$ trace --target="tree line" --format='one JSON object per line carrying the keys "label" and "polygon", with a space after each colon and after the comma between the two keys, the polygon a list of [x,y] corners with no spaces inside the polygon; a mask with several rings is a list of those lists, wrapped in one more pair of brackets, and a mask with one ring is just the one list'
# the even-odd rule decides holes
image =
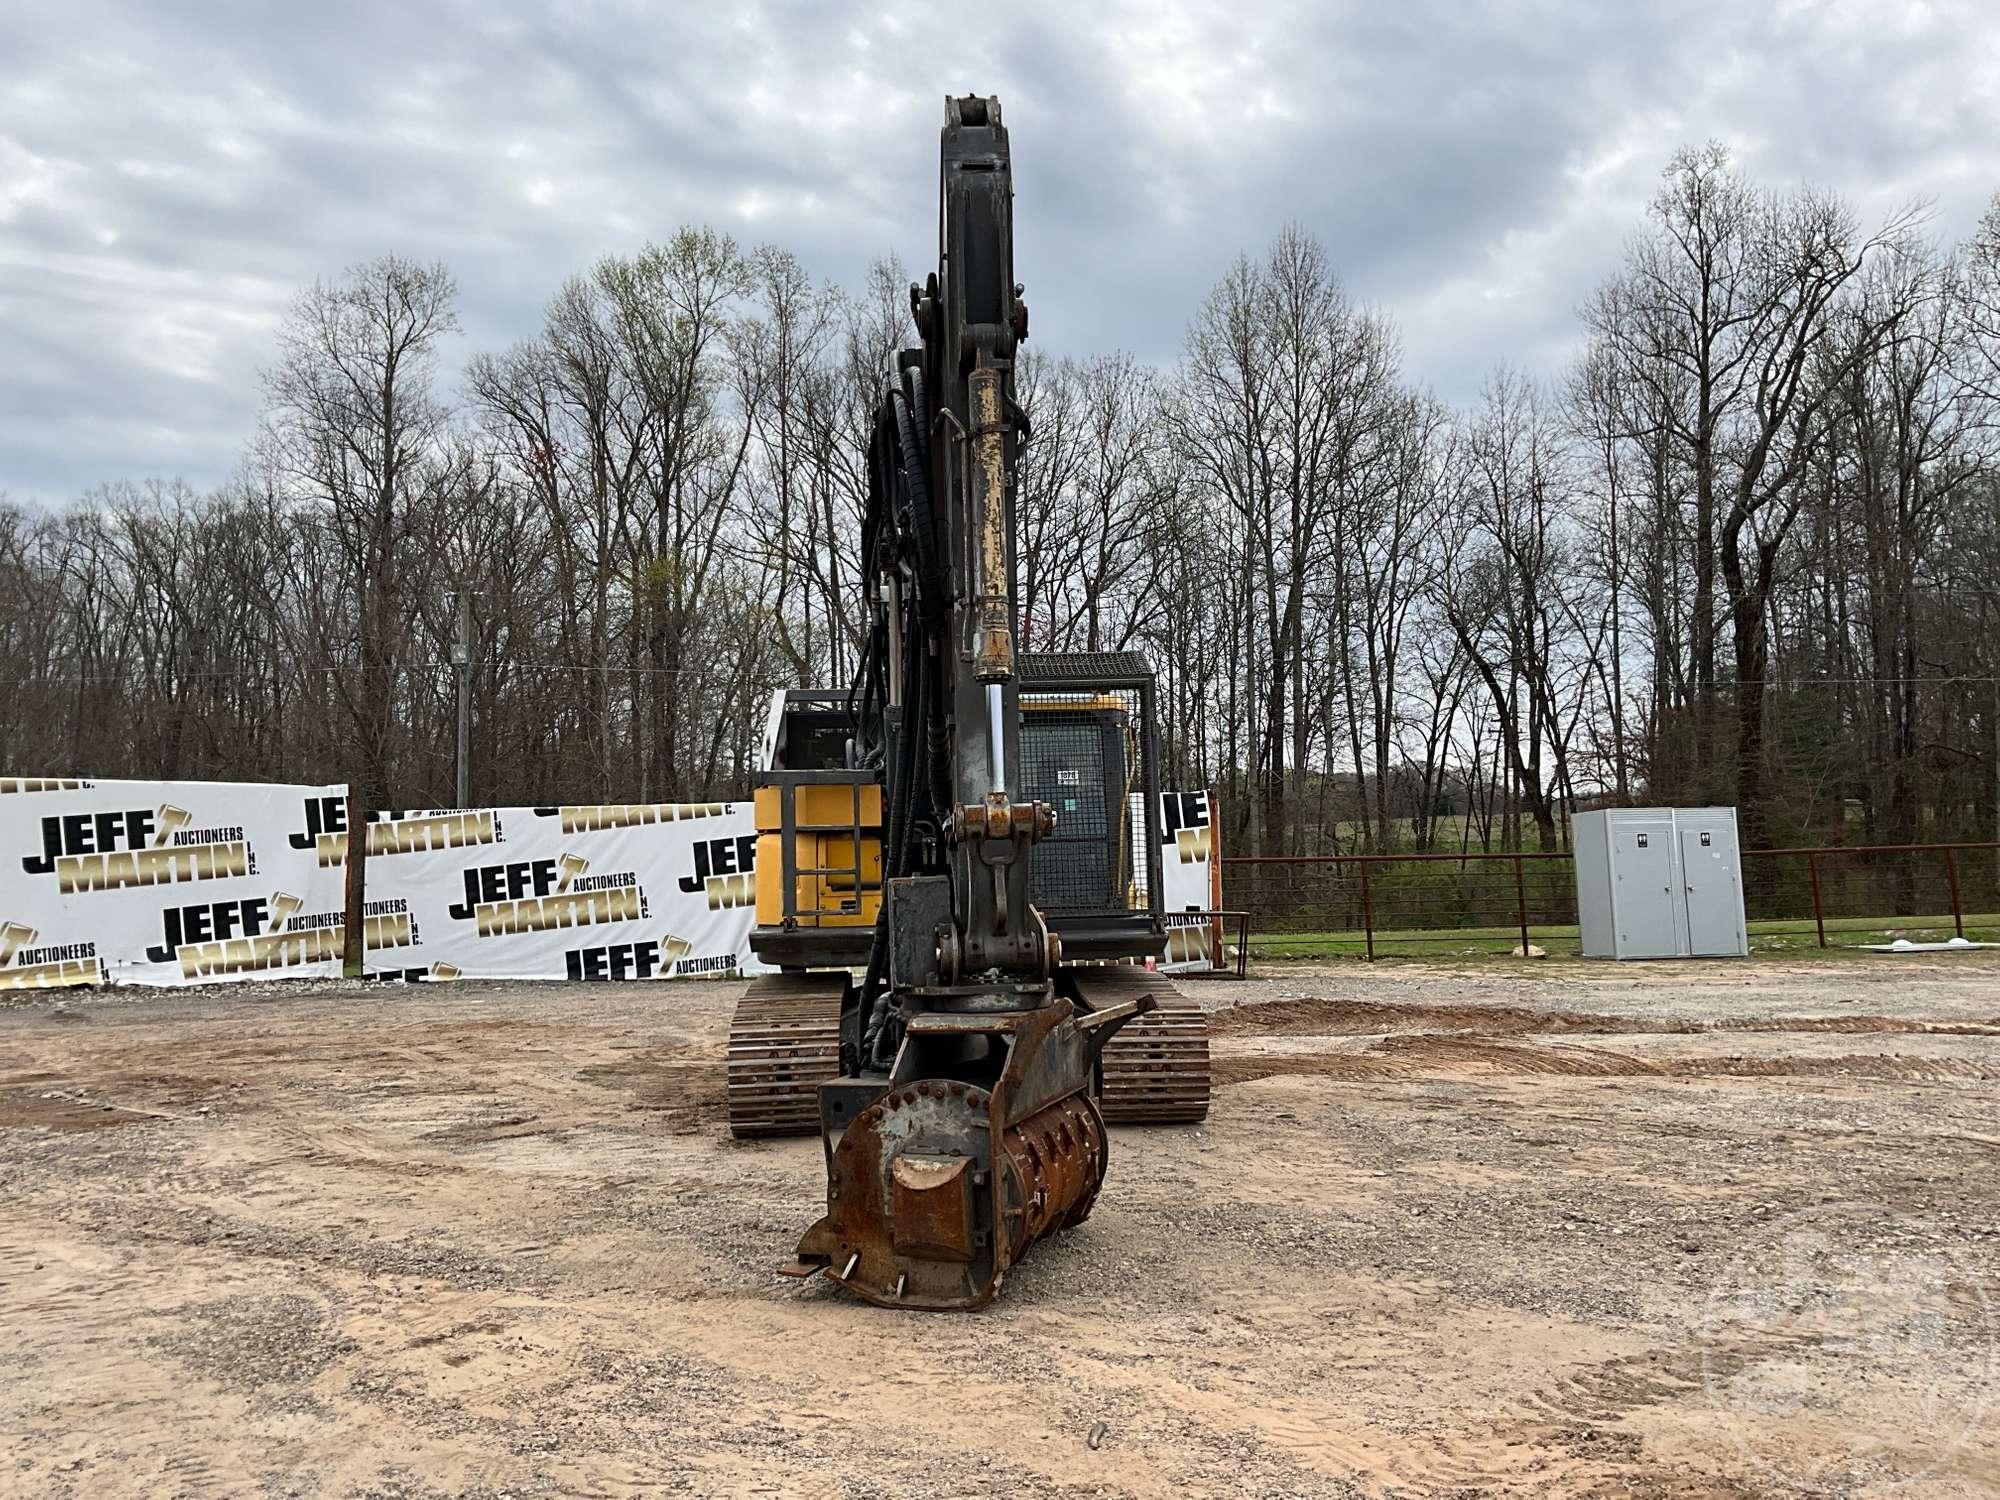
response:
{"label": "tree line", "polygon": [[[1739,803],[1748,844],[2000,836],[2000,197],[1966,244],[1938,244],[1918,209],[1866,224],[1834,193],[1757,184],[1715,146],[1677,153],[1617,263],[1580,300],[1577,357],[1553,373],[1499,366],[1465,409],[1441,401],[1406,368],[1393,321],[1347,294],[1320,241],[1299,225],[1235,262],[1191,313],[1176,362],[1026,353],[1018,381],[1032,430],[1019,471],[1020,635],[1029,650],[1143,650],[1160,675],[1167,782],[1219,789],[1229,848],[1266,854],[1562,846],[1568,813],[1601,803]],[[58,514],[0,502],[0,648],[11,711],[0,718],[0,764],[27,774],[351,781],[368,807],[448,806],[453,799],[455,604],[470,593],[473,798],[494,805],[740,796],[750,784],[773,690],[848,682],[860,656],[859,532],[873,404],[907,326],[907,273],[884,260],[852,288],[814,281],[793,255],[695,226],[565,281],[531,337],[445,369],[459,324],[450,270],[389,255],[306,289],[278,332],[238,477],[210,494],[161,480],[103,485]]]}

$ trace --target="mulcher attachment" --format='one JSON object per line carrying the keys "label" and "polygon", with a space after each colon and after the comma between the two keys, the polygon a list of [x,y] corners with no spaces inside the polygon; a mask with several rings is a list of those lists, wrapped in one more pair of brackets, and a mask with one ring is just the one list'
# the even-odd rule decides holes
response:
{"label": "mulcher attachment", "polygon": [[[828,1274],[849,1292],[879,1305],[924,1310],[972,1309],[992,1301],[1010,1268],[1037,1242],[1087,1218],[1104,1178],[1110,1147],[1089,1086],[1101,1046],[1154,1003],[1144,994],[1087,1015],[1045,987],[1031,1008],[996,1010],[994,1004],[1023,997],[967,987],[920,991],[913,1003],[954,1008],[907,1011],[903,1045],[887,1079],[840,1081],[820,1091],[829,1168],[827,1212],[805,1235],[787,1275]],[[944,1074],[953,1069],[986,1075],[988,1084]]]}

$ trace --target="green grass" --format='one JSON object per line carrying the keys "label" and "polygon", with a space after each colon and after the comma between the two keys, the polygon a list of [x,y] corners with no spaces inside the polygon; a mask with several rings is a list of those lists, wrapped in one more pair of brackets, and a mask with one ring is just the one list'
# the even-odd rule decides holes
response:
{"label": "green grass", "polygon": [[[1376,931],[1374,938],[1375,956],[1449,958],[1471,955],[1509,954],[1520,943],[1518,927],[1471,927],[1424,930]],[[1829,953],[1905,937],[1914,942],[1942,941],[1954,936],[1953,920],[1946,914],[1901,918],[1831,918],[1825,923]],[[1368,948],[1361,932],[1253,932],[1250,941],[1251,959],[1273,961],[1366,958]],[[1820,953],[1816,929],[1810,919],[1753,920],[1748,924],[1752,954],[1804,956]],[[1553,956],[1576,956],[1580,950],[1578,927],[1529,924],[1529,940]],[[1965,936],[1974,941],[2000,941],[2000,914],[1984,913],[1965,916]]]}

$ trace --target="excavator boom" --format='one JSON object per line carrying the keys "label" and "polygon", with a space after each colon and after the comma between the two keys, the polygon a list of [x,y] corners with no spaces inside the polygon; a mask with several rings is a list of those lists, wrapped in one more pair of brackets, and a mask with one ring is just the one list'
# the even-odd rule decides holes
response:
{"label": "excavator boom", "polygon": [[942,132],[938,269],[910,293],[919,346],[902,352],[875,414],[862,542],[868,632],[860,672],[846,694],[791,694],[775,720],[770,764],[758,793],[758,954],[789,972],[753,984],[740,1007],[729,1054],[732,1124],[739,1134],[778,1134],[816,1120],[828,1160],[828,1212],[806,1232],[790,1272],[829,1275],[859,1296],[888,1306],[941,1309],[983,1306],[1031,1244],[1086,1217],[1103,1182],[1109,1147],[1102,1100],[1143,1119],[1199,1118],[1207,1106],[1206,1044],[1197,1012],[1147,970],[1064,968],[1066,944],[1100,962],[1158,957],[1164,946],[1150,671],[1135,657],[1035,657],[1017,639],[1015,474],[1029,424],[1015,396],[1015,364],[1029,324],[1013,264],[1011,151],[997,98],[949,98]]}

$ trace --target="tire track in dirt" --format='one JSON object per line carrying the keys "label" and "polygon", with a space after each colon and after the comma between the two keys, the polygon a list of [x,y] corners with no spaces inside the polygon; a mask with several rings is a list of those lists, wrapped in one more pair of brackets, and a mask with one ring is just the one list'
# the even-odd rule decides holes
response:
{"label": "tire track in dirt", "polygon": [[673,1043],[630,1052],[612,1061],[589,1064],[577,1070],[578,1080],[627,1093],[629,1109],[657,1113],[665,1127],[676,1134],[699,1134],[719,1127],[726,1117],[726,1059],[715,1049],[696,1043]]}
{"label": "tire track in dirt", "polygon": [[[1847,1078],[1906,1083],[2000,1080],[2000,1058],[1844,1053],[1830,1055],[1703,1053],[1653,1055],[1561,1038],[1787,1036],[1971,1037],[2000,1036],[2000,1021],[1929,1022],[1882,1015],[1704,1020],[1624,1016],[1506,1006],[1395,1004],[1370,1001],[1305,999],[1257,1004],[1217,1012],[1210,1021],[1221,1044],[1211,1064],[1219,1087],[1286,1075],[1362,1080],[1470,1073],[1559,1077],[1751,1078]],[[1332,1051],[1245,1052],[1259,1038],[1316,1037],[1372,1039],[1366,1046]]]}
{"label": "tire track in dirt", "polygon": [[44,1088],[0,1091],[0,1130],[24,1128],[55,1133],[88,1132],[138,1123],[162,1117],[150,1111],[130,1109],[61,1089]]}
{"label": "tire track in dirt", "polygon": [[1216,1086],[1230,1086],[1282,1075],[1374,1080],[1467,1073],[1554,1077],[1745,1078],[1854,1078],[1903,1083],[2000,1081],[2000,1064],[1963,1059],[1857,1054],[1822,1056],[1694,1056],[1648,1059],[1602,1047],[1561,1044],[1542,1046],[1453,1035],[1409,1034],[1386,1037],[1362,1052],[1219,1055],[1211,1061]]}
{"label": "tire track in dirt", "polygon": [[1208,1017],[1213,1036],[1371,1035],[1412,1031],[1467,1031],[1489,1036],[1586,1034],[1689,1035],[1737,1032],[1770,1033],[2000,1036],[2000,1019],[1959,1022],[1932,1022],[1880,1015],[1809,1017],[1733,1018],[1715,1021],[1635,1016],[1509,1006],[1429,1005],[1347,1000],[1301,999],[1263,1002],[1218,1010]]}
{"label": "tire track in dirt", "polygon": [[1760,1494],[1709,1474],[1674,1474],[1647,1458],[1643,1436],[1620,1425],[1648,1408],[1677,1406],[1704,1389],[1706,1377],[1727,1377],[1793,1351],[1795,1340],[1702,1350],[1681,1346],[1626,1355],[1567,1374],[1520,1398],[1515,1409],[1467,1427],[1387,1432],[1372,1427],[1340,1432],[1329,1423],[1282,1410],[1267,1417],[1263,1425],[1276,1445],[1322,1465],[1345,1469],[1372,1496],[1526,1494],[1575,1500],[1614,1493],[1671,1500]]}

